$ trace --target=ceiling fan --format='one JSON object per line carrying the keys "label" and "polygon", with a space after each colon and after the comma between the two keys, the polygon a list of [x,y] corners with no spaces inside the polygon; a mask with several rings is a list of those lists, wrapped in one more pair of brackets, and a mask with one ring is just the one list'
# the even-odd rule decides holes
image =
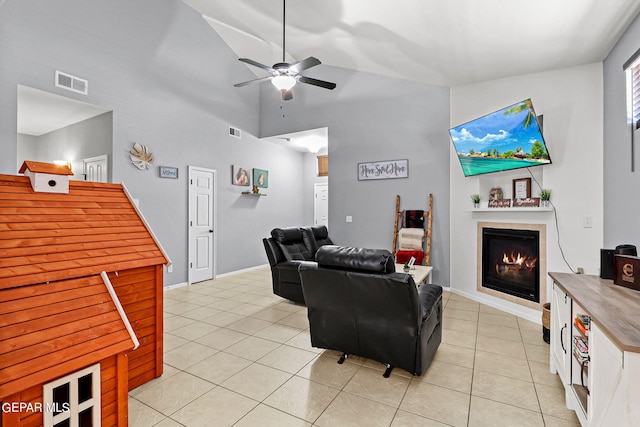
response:
{"label": "ceiling fan", "polygon": [[304,83],[332,90],[336,87],[336,83],[315,79],[298,74],[302,71],[321,64],[321,61],[314,57],[309,57],[301,61],[291,64],[285,62],[285,28],[286,6],[286,0],[283,0],[283,30],[282,35],[283,39],[282,46],[283,53],[282,58],[282,62],[277,63],[270,67],[250,59],[246,58],[239,58],[239,60],[250,65],[260,68],[270,73],[272,75],[235,84],[234,87],[241,87],[250,84],[270,80],[275,87],[281,91],[282,99],[286,101],[292,99],[292,88],[298,82]]}

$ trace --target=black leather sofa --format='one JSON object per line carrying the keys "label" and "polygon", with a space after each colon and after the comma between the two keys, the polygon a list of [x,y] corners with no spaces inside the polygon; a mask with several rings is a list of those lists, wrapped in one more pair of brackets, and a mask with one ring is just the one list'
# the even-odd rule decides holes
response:
{"label": "black leather sofa", "polygon": [[298,268],[302,261],[313,261],[319,247],[333,243],[329,237],[327,227],[321,226],[276,228],[271,231],[271,237],[263,239],[263,242],[272,273],[273,293],[289,300],[301,303],[305,302],[303,296]]}
{"label": "black leather sofa", "polygon": [[310,325],[311,342],[314,347],[336,350],[344,353],[339,363],[348,355],[356,355],[375,360],[387,365],[386,378],[394,367],[399,367],[415,375],[421,375],[428,368],[441,341],[442,333],[442,287],[431,284],[424,284],[417,288],[411,275],[396,272],[393,256],[389,251],[335,246],[323,246],[316,252],[316,263],[302,263],[299,268]]}

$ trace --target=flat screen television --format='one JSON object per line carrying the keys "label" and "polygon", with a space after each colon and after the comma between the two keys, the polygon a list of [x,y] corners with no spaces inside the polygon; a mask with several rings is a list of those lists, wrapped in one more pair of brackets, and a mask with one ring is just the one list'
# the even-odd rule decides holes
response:
{"label": "flat screen television", "polygon": [[449,130],[452,141],[465,177],[547,164],[552,163],[532,104],[531,99],[527,99],[453,128]]}

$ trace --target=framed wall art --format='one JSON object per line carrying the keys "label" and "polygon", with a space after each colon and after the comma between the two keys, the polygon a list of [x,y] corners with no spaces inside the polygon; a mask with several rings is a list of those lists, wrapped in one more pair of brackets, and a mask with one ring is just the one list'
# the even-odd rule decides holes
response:
{"label": "framed wall art", "polygon": [[251,182],[250,169],[246,167],[238,165],[232,165],[232,184],[240,186],[250,186]]}
{"label": "framed wall art", "polygon": [[372,180],[387,179],[408,178],[408,159],[402,159],[400,160],[395,160],[359,163],[358,166],[358,180]]}
{"label": "framed wall art", "polygon": [[269,172],[266,170],[255,168],[253,168],[253,185],[257,185],[258,188],[268,188]]}
{"label": "framed wall art", "polygon": [[174,167],[162,166],[158,166],[159,172],[159,176],[162,178],[166,178],[177,179],[178,177],[178,168]]}

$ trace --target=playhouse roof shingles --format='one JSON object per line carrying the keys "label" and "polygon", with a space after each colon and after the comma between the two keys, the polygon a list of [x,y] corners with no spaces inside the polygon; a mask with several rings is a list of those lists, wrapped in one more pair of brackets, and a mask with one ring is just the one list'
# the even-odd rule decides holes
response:
{"label": "playhouse roof shingles", "polygon": [[0,290],[32,284],[62,280],[98,274],[103,270],[108,272],[168,263],[163,252],[130,201],[121,185],[78,181],[70,181],[69,194],[34,193],[28,177],[20,176],[0,175]]}
{"label": "playhouse roof shingles", "polygon": [[0,400],[28,388],[54,379],[81,367],[89,365],[111,356],[134,348],[134,343],[102,278],[98,274],[93,276],[26,286],[0,292],[0,389]]}

